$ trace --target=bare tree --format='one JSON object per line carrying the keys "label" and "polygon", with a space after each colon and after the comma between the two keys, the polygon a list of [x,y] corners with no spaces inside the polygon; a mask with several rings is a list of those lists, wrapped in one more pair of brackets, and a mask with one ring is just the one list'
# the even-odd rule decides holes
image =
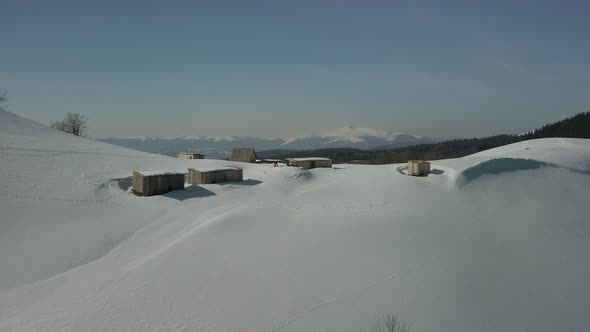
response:
{"label": "bare tree", "polygon": [[410,332],[410,325],[405,321],[400,319],[395,315],[389,314],[376,320],[370,325],[370,332]]}
{"label": "bare tree", "polygon": [[56,121],[51,123],[51,127],[74,135],[79,136],[86,136],[87,124],[87,117],[78,113],[67,113],[63,121]]}
{"label": "bare tree", "polygon": [[65,125],[68,129],[71,134],[78,136],[85,136],[87,128],[87,117],[78,113],[67,113],[65,120],[64,118]]}
{"label": "bare tree", "polygon": [[53,121],[55,122],[51,122],[50,126],[55,129],[66,132],[68,132],[67,127],[66,129],[65,122],[63,121]]}

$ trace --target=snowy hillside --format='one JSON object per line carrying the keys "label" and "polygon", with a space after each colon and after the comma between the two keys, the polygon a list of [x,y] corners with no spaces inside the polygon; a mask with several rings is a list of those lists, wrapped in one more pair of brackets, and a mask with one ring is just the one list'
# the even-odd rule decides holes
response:
{"label": "snowy hillside", "polygon": [[[0,331],[368,331],[372,319],[391,312],[410,322],[414,331],[588,331],[587,309],[590,305],[590,265],[586,263],[590,249],[590,140],[575,139],[546,139],[523,142],[458,159],[433,162],[434,173],[421,179],[400,174],[401,165],[337,165],[332,169],[306,170],[213,160],[184,160],[148,154],[64,134],[0,110]],[[160,196],[141,198],[127,193],[132,170],[162,170],[181,171],[194,166],[237,166],[245,168],[243,183],[194,187]]]}

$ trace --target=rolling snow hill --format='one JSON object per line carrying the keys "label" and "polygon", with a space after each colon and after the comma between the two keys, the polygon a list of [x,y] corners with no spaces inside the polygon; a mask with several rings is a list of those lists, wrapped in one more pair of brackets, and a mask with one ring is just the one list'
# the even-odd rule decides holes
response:
{"label": "rolling snow hill", "polygon": [[[337,165],[332,169],[310,170],[214,160],[185,160],[143,153],[65,134],[0,110],[0,331],[368,331],[372,319],[391,312],[412,323],[413,331],[583,331],[588,329],[587,309],[590,305],[590,265],[586,264],[590,246],[590,140],[557,138],[526,141],[462,158],[433,162],[434,173],[423,179],[401,175],[403,165]],[[193,187],[161,196],[142,198],[127,193],[132,170],[166,169],[177,171],[196,166],[243,166],[246,180],[242,183]]]}

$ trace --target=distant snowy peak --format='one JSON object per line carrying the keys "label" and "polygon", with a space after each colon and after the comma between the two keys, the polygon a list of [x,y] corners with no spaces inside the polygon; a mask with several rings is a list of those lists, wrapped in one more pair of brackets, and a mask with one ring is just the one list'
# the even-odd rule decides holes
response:
{"label": "distant snowy peak", "polygon": [[207,136],[206,139],[209,140],[217,142],[224,141],[237,141],[236,137],[232,136],[219,137],[213,136]]}
{"label": "distant snowy peak", "polygon": [[364,128],[357,128],[350,126],[343,128],[337,129],[324,133],[326,134],[321,135],[322,137],[333,138],[334,141],[344,141],[357,142],[364,141],[363,137],[372,137],[379,138],[387,140],[392,136],[392,133],[388,131],[380,129]]}
{"label": "distant snowy peak", "polygon": [[379,144],[399,143],[417,141],[423,140],[424,138],[420,136],[401,133],[394,133],[387,130],[362,127],[360,128],[350,126],[329,131],[319,135],[315,135],[309,134],[287,137],[282,145],[289,145],[304,141],[314,141],[318,143],[323,140],[323,143],[327,145],[332,144],[339,144],[352,143],[350,144],[366,143],[371,145],[372,143]]}
{"label": "distant snowy peak", "polygon": [[296,142],[313,138],[315,136],[312,134],[301,134],[303,135],[291,136],[280,139],[284,141],[280,144],[283,145],[289,145]]}

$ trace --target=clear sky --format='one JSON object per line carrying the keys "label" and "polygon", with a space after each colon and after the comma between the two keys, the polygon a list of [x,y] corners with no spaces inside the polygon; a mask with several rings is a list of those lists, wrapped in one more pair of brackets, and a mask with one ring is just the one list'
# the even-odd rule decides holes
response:
{"label": "clear sky", "polygon": [[8,92],[8,110],[43,123],[59,119],[68,111],[87,114],[92,137],[133,136],[157,136],[242,135],[276,137],[324,131],[349,125],[362,126],[447,138],[519,132],[590,109],[590,1],[509,0],[465,1],[416,0],[400,1],[295,0],[127,1],[0,0],[0,90]]}

